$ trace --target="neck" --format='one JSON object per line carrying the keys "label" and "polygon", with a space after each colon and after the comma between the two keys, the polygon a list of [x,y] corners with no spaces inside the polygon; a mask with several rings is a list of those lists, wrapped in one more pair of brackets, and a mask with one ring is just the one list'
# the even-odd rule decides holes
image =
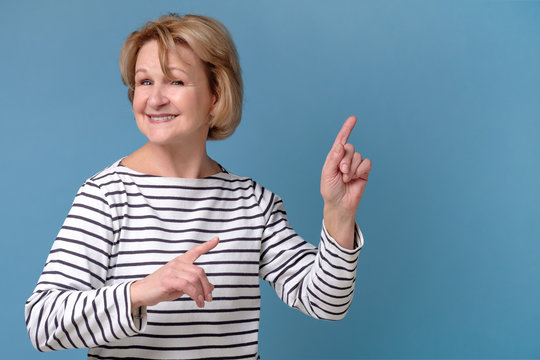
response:
{"label": "neck", "polygon": [[140,172],[148,174],[167,177],[190,178],[203,178],[217,173],[221,170],[218,164],[207,155],[206,148],[206,142],[197,148],[192,146],[180,148],[179,146],[157,145],[149,142],[145,145],[123,160],[123,165]]}

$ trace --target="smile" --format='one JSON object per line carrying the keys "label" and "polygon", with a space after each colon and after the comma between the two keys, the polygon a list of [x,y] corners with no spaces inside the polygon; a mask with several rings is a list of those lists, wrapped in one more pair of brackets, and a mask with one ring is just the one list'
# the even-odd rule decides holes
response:
{"label": "smile", "polygon": [[171,120],[177,116],[178,115],[151,115],[147,114],[147,115],[151,121],[156,122],[164,122],[170,120]]}

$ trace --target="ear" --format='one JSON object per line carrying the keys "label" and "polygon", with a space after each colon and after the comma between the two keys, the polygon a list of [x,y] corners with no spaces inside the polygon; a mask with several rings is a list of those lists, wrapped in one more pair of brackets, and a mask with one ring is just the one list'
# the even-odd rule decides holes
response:
{"label": "ear", "polygon": [[211,104],[209,113],[211,117],[215,116],[215,112],[217,105],[219,101],[218,96],[215,94],[213,94],[211,100]]}

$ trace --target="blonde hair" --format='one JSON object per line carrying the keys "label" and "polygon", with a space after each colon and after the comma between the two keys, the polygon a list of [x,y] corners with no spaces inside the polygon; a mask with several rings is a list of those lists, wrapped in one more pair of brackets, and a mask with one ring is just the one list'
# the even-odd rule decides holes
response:
{"label": "blonde hair", "polygon": [[120,55],[120,69],[123,83],[128,87],[128,99],[133,102],[135,83],[135,65],[139,51],[144,44],[152,40],[157,40],[160,63],[163,73],[169,78],[173,79],[167,65],[167,52],[176,50],[176,44],[186,44],[200,58],[205,65],[208,77],[210,90],[217,98],[217,103],[210,124],[208,139],[214,140],[225,139],[231,135],[240,123],[242,111],[243,88],[240,65],[236,48],[228,31],[223,24],[216,20],[205,16],[193,15],[180,16],[176,14],[168,14],[146,24],[138,30],[130,34],[123,45]]}

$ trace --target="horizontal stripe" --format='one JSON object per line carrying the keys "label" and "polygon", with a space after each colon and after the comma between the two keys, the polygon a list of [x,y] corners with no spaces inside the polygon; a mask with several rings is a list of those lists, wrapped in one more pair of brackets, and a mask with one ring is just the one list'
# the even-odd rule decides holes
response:
{"label": "horizontal stripe", "polygon": [[340,260],[349,264],[356,264],[356,260],[349,260],[343,257],[338,255],[338,254],[331,251],[327,248],[326,247],[325,252],[335,258],[340,259]]}
{"label": "horizontal stripe", "polygon": [[328,302],[322,299],[318,296],[310,289],[308,287],[308,292],[318,301],[319,301],[324,304],[329,306],[330,307],[341,307],[345,306],[349,304],[349,301],[347,301],[343,303],[336,303],[338,304]]}
{"label": "horizontal stripe", "polygon": [[99,275],[95,274],[88,269],[73,264],[62,260],[51,260],[47,263],[50,264],[60,264],[69,268],[75,269],[82,272],[86,273],[100,282],[102,283],[106,282]]}
{"label": "horizontal stripe", "polygon": [[225,321],[202,321],[180,322],[156,322],[148,321],[148,325],[157,326],[193,326],[210,325],[214,326],[221,325],[229,325],[242,323],[259,322],[259,318],[248,318],[246,319],[241,319]]}
{"label": "horizontal stripe", "polygon": [[[260,295],[255,295],[253,296],[235,296],[223,297],[213,296],[213,298],[212,302],[226,301],[237,300],[256,300],[260,299]],[[187,297],[181,297],[179,298],[172,301],[193,301],[191,298]]]}
{"label": "horizontal stripe", "polygon": [[331,297],[336,299],[340,299],[347,298],[351,297],[354,291],[355,290],[352,290],[348,293],[344,295],[338,295],[332,294],[328,292],[324,291],[314,282],[313,281],[313,286],[321,293],[328,297]]}
{"label": "horizontal stripe", "polygon": [[232,218],[219,218],[221,219],[203,218],[177,219],[165,218],[159,217],[155,215],[125,215],[114,219],[115,221],[119,220],[128,219],[135,220],[152,219],[157,220],[164,223],[172,223],[181,224],[193,222],[208,222],[221,223],[237,221],[242,220],[250,220],[258,218],[262,218],[260,214],[257,214],[249,216],[239,216]]}
{"label": "horizontal stripe", "polygon": [[160,227],[147,226],[145,227],[133,227],[126,226],[122,227],[122,231],[158,231],[170,233],[176,233],[176,234],[192,232],[207,233],[215,233],[217,230],[220,233],[225,233],[237,231],[254,230],[262,230],[265,226],[245,226],[229,228],[220,228],[219,230],[205,229],[196,228],[180,229],[171,229]]}
{"label": "horizontal stripe", "polygon": [[[61,290],[71,290],[76,291],[81,289],[75,288],[77,287],[70,286],[60,282],[56,282],[44,280],[39,280],[36,287],[38,289],[44,286],[45,285],[50,285],[56,289]],[[56,279],[59,280],[63,280],[61,279]]]}
{"label": "horizontal stripe", "polygon": [[[56,240],[58,241],[62,241],[68,243],[80,245],[83,247],[88,249],[102,254],[103,255],[108,257],[109,255],[107,252],[101,249],[81,241],[68,238],[64,237],[57,237]],[[63,251],[67,251],[64,248]]]}
{"label": "horizontal stripe", "polygon": [[[277,281],[280,277],[284,275],[286,271],[294,267],[300,261],[305,257],[309,257],[311,261],[309,262],[312,263],[313,261],[313,257],[314,253],[310,251],[304,251],[302,252],[298,252],[293,255],[286,260],[281,262],[278,266],[274,267],[271,271],[267,271],[263,279],[267,278],[274,273],[279,271],[278,275],[277,275],[273,281]],[[302,246],[301,243],[289,250],[294,250]]]}
{"label": "horizontal stripe", "polygon": [[321,267],[321,271],[328,276],[337,280],[346,282],[350,282],[354,280],[354,274],[351,278],[345,277],[341,277],[337,276],[326,270],[322,268]]}
{"label": "horizontal stripe", "polygon": [[[190,358],[190,360],[233,360],[250,359],[258,355],[255,353],[251,353],[251,354],[235,356],[230,356],[208,357],[204,357]],[[88,358],[93,358],[107,360],[123,360],[127,359],[134,360],[147,360],[150,358],[132,357],[134,356],[125,357],[109,356],[103,357],[98,355],[92,354],[88,354]],[[161,352],[158,359],[163,360],[179,360],[175,357],[171,358],[164,358]]]}
{"label": "horizontal stripe", "polygon": [[[180,252],[176,250],[157,250],[149,249],[147,250],[120,251],[118,253],[109,255],[112,258],[117,257],[120,255],[125,255],[148,254],[180,254]],[[212,254],[227,253],[259,253],[259,250],[255,249],[228,249],[226,250],[212,250]]]}
{"label": "horizontal stripe", "polygon": [[258,327],[257,329],[241,331],[237,332],[215,333],[203,333],[181,334],[183,335],[177,334],[172,335],[160,334],[151,334],[145,333],[136,335],[137,338],[161,338],[176,339],[191,338],[206,337],[210,338],[217,337],[222,337],[243,335],[257,333],[258,331]]}
{"label": "horizontal stripe", "polygon": [[75,219],[83,221],[102,228],[103,229],[107,231],[112,232],[114,233],[112,228],[106,225],[100,223],[91,219],[78,215],[71,215],[71,214],[67,216],[66,219]]}
{"label": "horizontal stripe", "polygon": [[74,208],[80,208],[84,209],[89,210],[103,217],[106,217],[111,219],[112,221],[112,217],[110,213],[107,213],[96,208],[95,207],[79,203],[75,203],[71,206]]}
{"label": "horizontal stripe", "polygon": [[176,310],[166,310],[148,309],[147,311],[150,315],[151,313],[158,314],[175,314],[198,313],[214,313],[233,312],[256,311],[260,311],[260,307],[242,307],[240,308],[216,309],[194,309],[180,310],[182,309]]}
{"label": "horizontal stripe", "polygon": [[153,185],[143,184],[139,184],[135,182],[125,182],[119,179],[115,180],[112,180],[108,182],[100,184],[100,187],[104,187],[115,184],[120,184],[124,187],[133,186],[143,189],[176,190],[206,191],[217,190],[229,191],[233,192],[238,191],[245,191],[253,188],[253,185],[232,187],[234,188],[219,186],[193,186],[171,185],[165,185],[157,184]]}
{"label": "horizontal stripe", "polygon": [[81,192],[76,195],[75,200],[76,201],[84,202],[84,200],[78,198],[83,197],[84,199],[84,197],[98,201],[108,206],[108,202],[106,200],[95,195],[84,192]]}
{"label": "horizontal stripe", "polygon": [[[258,261],[207,261],[205,262],[197,261],[193,263],[198,266],[203,265],[258,265]],[[127,267],[144,266],[162,266],[169,262],[163,261],[156,261],[154,262],[137,262],[117,264],[108,266],[110,269],[115,268]]]}
{"label": "horizontal stripe", "polygon": [[189,346],[173,346],[167,347],[149,346],[132,344],[127,346],[119,346],[103,345],[99,348],[111,349],[115,350],[122,349],[139,349],[143,350],[166,351],[193,350],[225,349],[239,347],[243,347],[251,345],[257,345],[257,340],[252,342],[235,343],[226,345],[211,345]]}
{"label": "horizontal stripe", "polygon": [[322,263],[324,263],[336,270],[342,270],[342,271],[354,274],[356,270],[356,267],[352,269],[347,268],[343,266],[336,265],[330,261],[329,261],[327,257],[321,254],[320,257],[322,259]]}
{"label": "horizontal stripe", "polygon": [[244,205],[235,207],[228,208],[224,207],[207,207],[209,206],[203,207],[177,208],[169,207],[160,207],[148,204],[149,203],[135,204],[123,202],[121,203],[112,203],[110,208],[127,207],[128,209],[145,208],[149,208],[155,211],[165,211],[185,213],[204,211],[220,213],[221,212],[232,212],[242,210],[249,210],[257,207],[257,204]]}
{"label": "horizontal stripe", "polygon": [[[117,168],[111,173],[107,173],[107,169],[100,173],[90,179],[91,181],[96,182],[104,179],[108,177],[112,177],[116,178],[119,176],[124,176],[127,178],[153,178],[158,181],[161,180],[165,181],[170,180],[174,182],[175,178],[167,178],[155,175],[142,174],[134,172],[130,169],[121,165],[117,165]],[[233,183],[238,182],[252,182],[252,180],[248,178],[234,178],[232,179],[228,178],[227,174],[218,174],[222,176],[211,176],[206,178],[200,179],[203,182],[210,180],[215,180],[223,182]]]}
{"label": "horizontal stripe", "polygon": [[[217,273],[205,272],[206,276],[209,277],[251,277],[258,276],[258,273],[231,272],[223,272]],[[140,274],[123,275],[111,276],[107,277],[107,281],[116,280],[134,280],[143,278],[149,274],[142,274],[138,273]]]}
{"label": "horizontal stripe", "polygon": [[86,230],[85,229],[71,226],[64,225],[61,229],[62,230],[78,232],[83,234],[94,238],[100,240],[109,245],[113,245],[112,241],[108,240],[108,239],[98,235],[93,232]]}
{"label": "horizontal stripe", "polygon": [[125,195],[128,197],[141,197],[145,199],[158,200],[164,200],[187,201],[199,202],[204,201],[217,201],[230,202],[249,199],[252,197],[250,195],[246,196],[241,196],[229,198],[227,197],[219,197],[215,196],[201,197],[173,196],[169,196],[161,195],[163,196],[151,195],[147,195],[140,193],[129,193],[123,190],[116,191],[110,192],[104,194],[105,196],[118,195]]}
{"label": "horizontal stripe", "polygon": [[[194,239],[188,239],[184,238],[178,239],[173,239],[151,238],[144,237],[140,238],[121,238],[119,241],[123,243],[132,242],[156,242],[172,244],[176,244],[189,243],[193,245],[193,246],[204,243],[205,241],[198,240]],[[224,238],[220,233],[220,239],[219,244],[225,244],[231,242],[257,242],[260,240],[256,237],[242,237]]]}
{"label": "horizontal stripe", "polygon": [[214,288],[253,288],[257,288],[260,286],[258,282],[255,284],[214,284]]}
{"label": "horizontal stripe", "polygon": [[[345,314],[349,309],[349,307],[348,306],[345,310],[338,312],[329,311],[329,310],[320,306],[313,302],[310,302],[312,306],[324,312],[324,313],[336,316],[340,316]],[[330,320],[332,320],[331,318]]]}

